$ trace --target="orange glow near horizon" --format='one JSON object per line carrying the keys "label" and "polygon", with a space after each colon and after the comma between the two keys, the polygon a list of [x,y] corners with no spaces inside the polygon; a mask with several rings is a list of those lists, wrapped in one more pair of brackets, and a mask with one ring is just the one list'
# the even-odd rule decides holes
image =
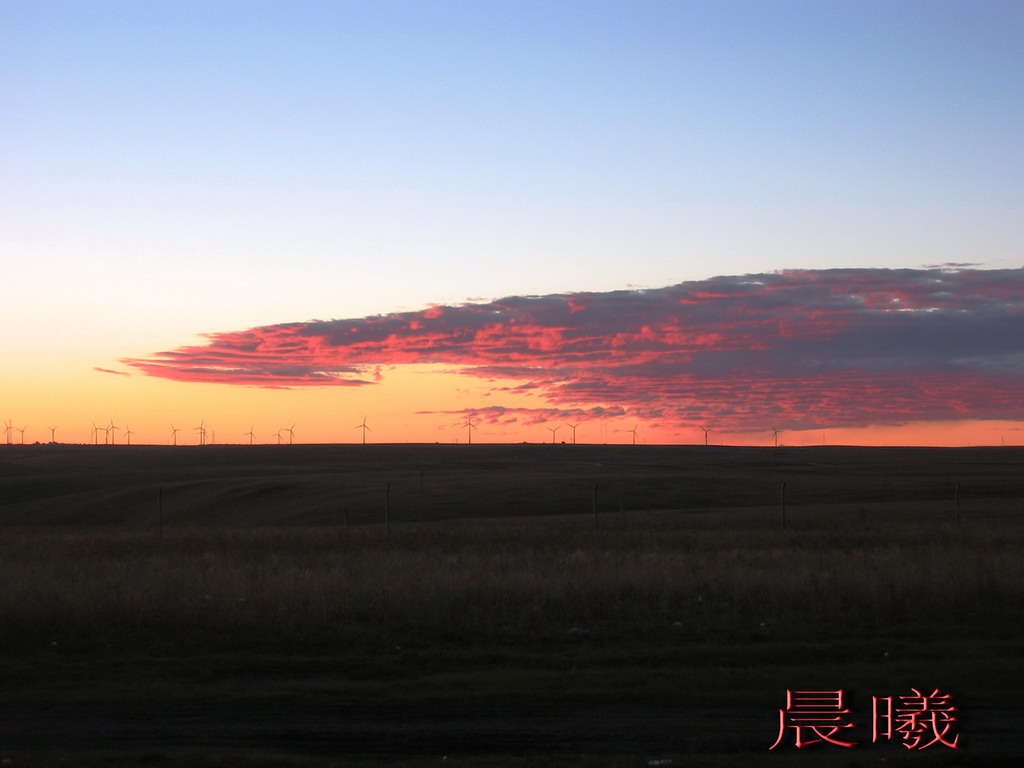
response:
{"label": "orange glow near horizon", "polygon": [[[179,428],[178,445],[197,445],[200,422],[208,429],[208,443],[248,444],[250,428],[256,444],[276,444],[276,433],[294,425],[295,443],[360,443],[362,434],[356,427],[367,417],[367,443],[465,443],[467,434],[466,421],[474,418],[473,443],[551,442],[549,427],[558,427],[556,442],[572,442],[570,423],[579,423],[575,436],[579,444],[632,444],[632,429],[636,427],[638,444],[704,444],[704,434],[698,427],[676,427],[627,415],[571,419],[545,418],[548,406],[538,393],[502,392],[503,407],[522,409],[504,419],[488,419],[486,409],[496,397],[489,389],[503,383],[452,372],[448,366],[413,366],[382,370],[379,385],[360,388],[264,389],[213,384],[188,384],[141,376],[117,376],[91,371],[66,386],[56,381],[19,390],[8,385],[1,393],[8,408],[0,420],[13,422],[13,443],[21,442],[18,428],[25,427],[25,443],[50,442],[50,426],[56,426],[56,442],[90,444],[93,423],[102,428],[113,422],[115,443],[125,444],[124,427],[130,427],[134,445],[166,445],[171,443],[171,424]],[[789,447],[824,445],[895,446],[991,446],[1024,444],[1024,421],[996,420],[966,420],[951,422],[918,422],[901,425],[779,431],[779,445]],[[761,431],[721,431],[711,424],[709,445],[770,446],[773,442],[770,426]],[[0,444],[6,442],[6,433],[0,430]],[[288,432],[282,432],[282,441],[288,443]]]}
{"label": "orange glow near horizon", "polygon": [[206,334],[193,344],[68,372],[42,365],[0,385],[0,400],[14,429],[31,426],[26,442],[48,442],[50,426],[58,426],[60,442],[94,442],[93,426],[115,425],[114,440],[125,443],[130,426],[134,443],[166,444],[176,426],[178,443],[199,443],[201,425],[209,443],[258,442],[343,443],[363,440],[358,425],[367,417],[369,443],[453,443],[468,440],[467,420],[474,422],[473,443],[547,442],[573,440],[569,424],[578,423],[577,443],[702,444],[704,427],[710,428],[709,444],[770,445],[776,427],[783,445],[1016,445],[1024,423],[1024,270],[838,269],[720,277],[656,289],[522,296],[351,319],[297,322]]}

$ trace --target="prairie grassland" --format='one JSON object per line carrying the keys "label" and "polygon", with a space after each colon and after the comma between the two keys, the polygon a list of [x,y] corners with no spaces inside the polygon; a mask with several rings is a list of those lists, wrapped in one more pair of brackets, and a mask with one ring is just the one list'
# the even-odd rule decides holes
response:
{"label": "prairie grassland", "polygon": [[965,525],[922,523],[918,512],[903,512],[869,524],[854,516],[804,515],[801,523],[782,530],[769,510],[725,513],[606,515],[595,532],[586,517],[393,526],[386,536],[382,526],[238,530],[216,529],[171,530],[161,540],[154,533],[111,529],[9,528],[0,539],[0,637],[8,649],[46,642],[144,644],[160,640],[232,647],[295,642],[353,642],[376,635],[405,636],[408,643],[578,631],[617,637],[642,636],[670,628],[679,636],[698,638],[736,631],[812,639],[933,628],[936,616],[943,617],[942,636],[1005,630],[1016,624],[1024,596],[1024,523],[1005,516]]}
{"label": "prairie grassland", "polygon": [[[1009,765],[1019,752],[1024,682],[1024,527],[1018,452],[682,451],[530,446],[465,452],[414,450],[144,451],[47,448],[5,453],[0,473],[0,670],[0,757],[13,756],[16,765],[427,766],[448,755],[448,766],[635,766],[670,758],[675,766],[808,765]],[[870,696],[908,693],[912,686],[952,692],[963,713],[964,749],[908,754],[898,745],[769,755],[786,689],[848,690],[856,712],[870,708]],[[951,480],[971,488],[961,525],[955,524]],[[597,530],[585,510],[598,472],[603,496]],[[384,483],[396,489],[390,533],[380,521]],[[792,481],[785,529],[776,505],[780,475]],[[162,531],[153,500],[164,489]]]}

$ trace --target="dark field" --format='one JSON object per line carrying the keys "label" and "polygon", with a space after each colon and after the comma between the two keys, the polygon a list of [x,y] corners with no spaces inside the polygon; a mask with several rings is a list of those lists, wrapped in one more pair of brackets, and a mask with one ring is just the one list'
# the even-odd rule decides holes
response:
{"label": "dark field", "polygon": [[[675,766],[804,765],[808,766],[1019,765],[1024,717],[1024,449],[744,448],[558,445],[356,446],[207,447],[0,446],[0,757],[15,766],[372,766],[644,766],[663,759]],[[900,742],[870,744],[871,696],[908,696],[913,688],[952,694],[961,749],[906,750]],[[776,740],[786,690],[847,690],[855,728],[842,734],[859,746],[768,747]],[[786,482],[786,527],[779,501]]]}

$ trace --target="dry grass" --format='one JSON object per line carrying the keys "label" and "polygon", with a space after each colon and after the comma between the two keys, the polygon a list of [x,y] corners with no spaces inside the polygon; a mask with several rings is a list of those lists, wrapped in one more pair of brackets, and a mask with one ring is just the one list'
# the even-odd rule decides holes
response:
{"label": "dry grass", "polygon": [[[0,714],[20,764],[300,765],[335,764],[421,765],[451,753],[453,765],[539,765],[640,765],[649,751],[687,765],[778,764],[794,755],[766,755],[784,690],[850,687],[861,713],[869,697],[932,684],[957,695],[970,755],[989,765],[1018,751],[1024,520],[1020,450],[716,450],[582,446],[454,447],[297,447],[293,450],[25,448],[0,455],[0,674],[6,682]],[[898,764],[898,744],[893,752],[821,753],[822,765]],[[788,481],[788,527],[782,530],[777,505],[780,478]],[[386,536],[381,515],[384,485],[392,485],[392,527]],[[955,525],[952,482],[963,482],[964,523]],[[600,526],[595,532],[588,505],[594,482],[599,482]],[[109,761],[126,743],[152,757]],[[155,502],[158,487],[165,506],[162,537]],[[931,765],[960,757],[927,755]]]}
{"label": "dry grass", "polygon": [[153,534],[110,529],[7,529],[0,541],[0,632],[7,647],[56,641],[75,644],[174,641],[221,645],[355,640],[368,634],[408,634],[410,642],[579,630],[615,636],[641,635],[668,627],[692,637],[744,629],[781,633],[813,626],[817,634],[867,633],[932,624],[937,614],[947,618],[944,632],[1000,630],[1024,599],[1024,524],[1006,517],[969,525],[927,524],[909,512],[869,526],[848,515],[844,520],[805,516],[801,526],[782,530],[768,521],[767,511],[717,514],[606,516],[595,533],[584,518],[404,525],[385,536],[382,527],[171,530],[162,540]]}

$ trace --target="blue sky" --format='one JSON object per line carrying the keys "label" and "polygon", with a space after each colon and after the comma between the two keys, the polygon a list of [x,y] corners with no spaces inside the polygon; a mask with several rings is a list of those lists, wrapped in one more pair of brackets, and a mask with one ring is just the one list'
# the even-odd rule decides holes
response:
{"label": "blue sky", "polygon": [[185,344],[197,334],[315,318],[349,318],[501,296],[668,286],[682,281],[795,268],[910,267],[959,261],[1012,269],[1024,263],[1024,4],[1017,2],[730,2],[0,2],[0,207],[0,251],[14,290],[0,309],[9,324],[31,315],[34,322],[0,344],[6,359],[113,363]]}

